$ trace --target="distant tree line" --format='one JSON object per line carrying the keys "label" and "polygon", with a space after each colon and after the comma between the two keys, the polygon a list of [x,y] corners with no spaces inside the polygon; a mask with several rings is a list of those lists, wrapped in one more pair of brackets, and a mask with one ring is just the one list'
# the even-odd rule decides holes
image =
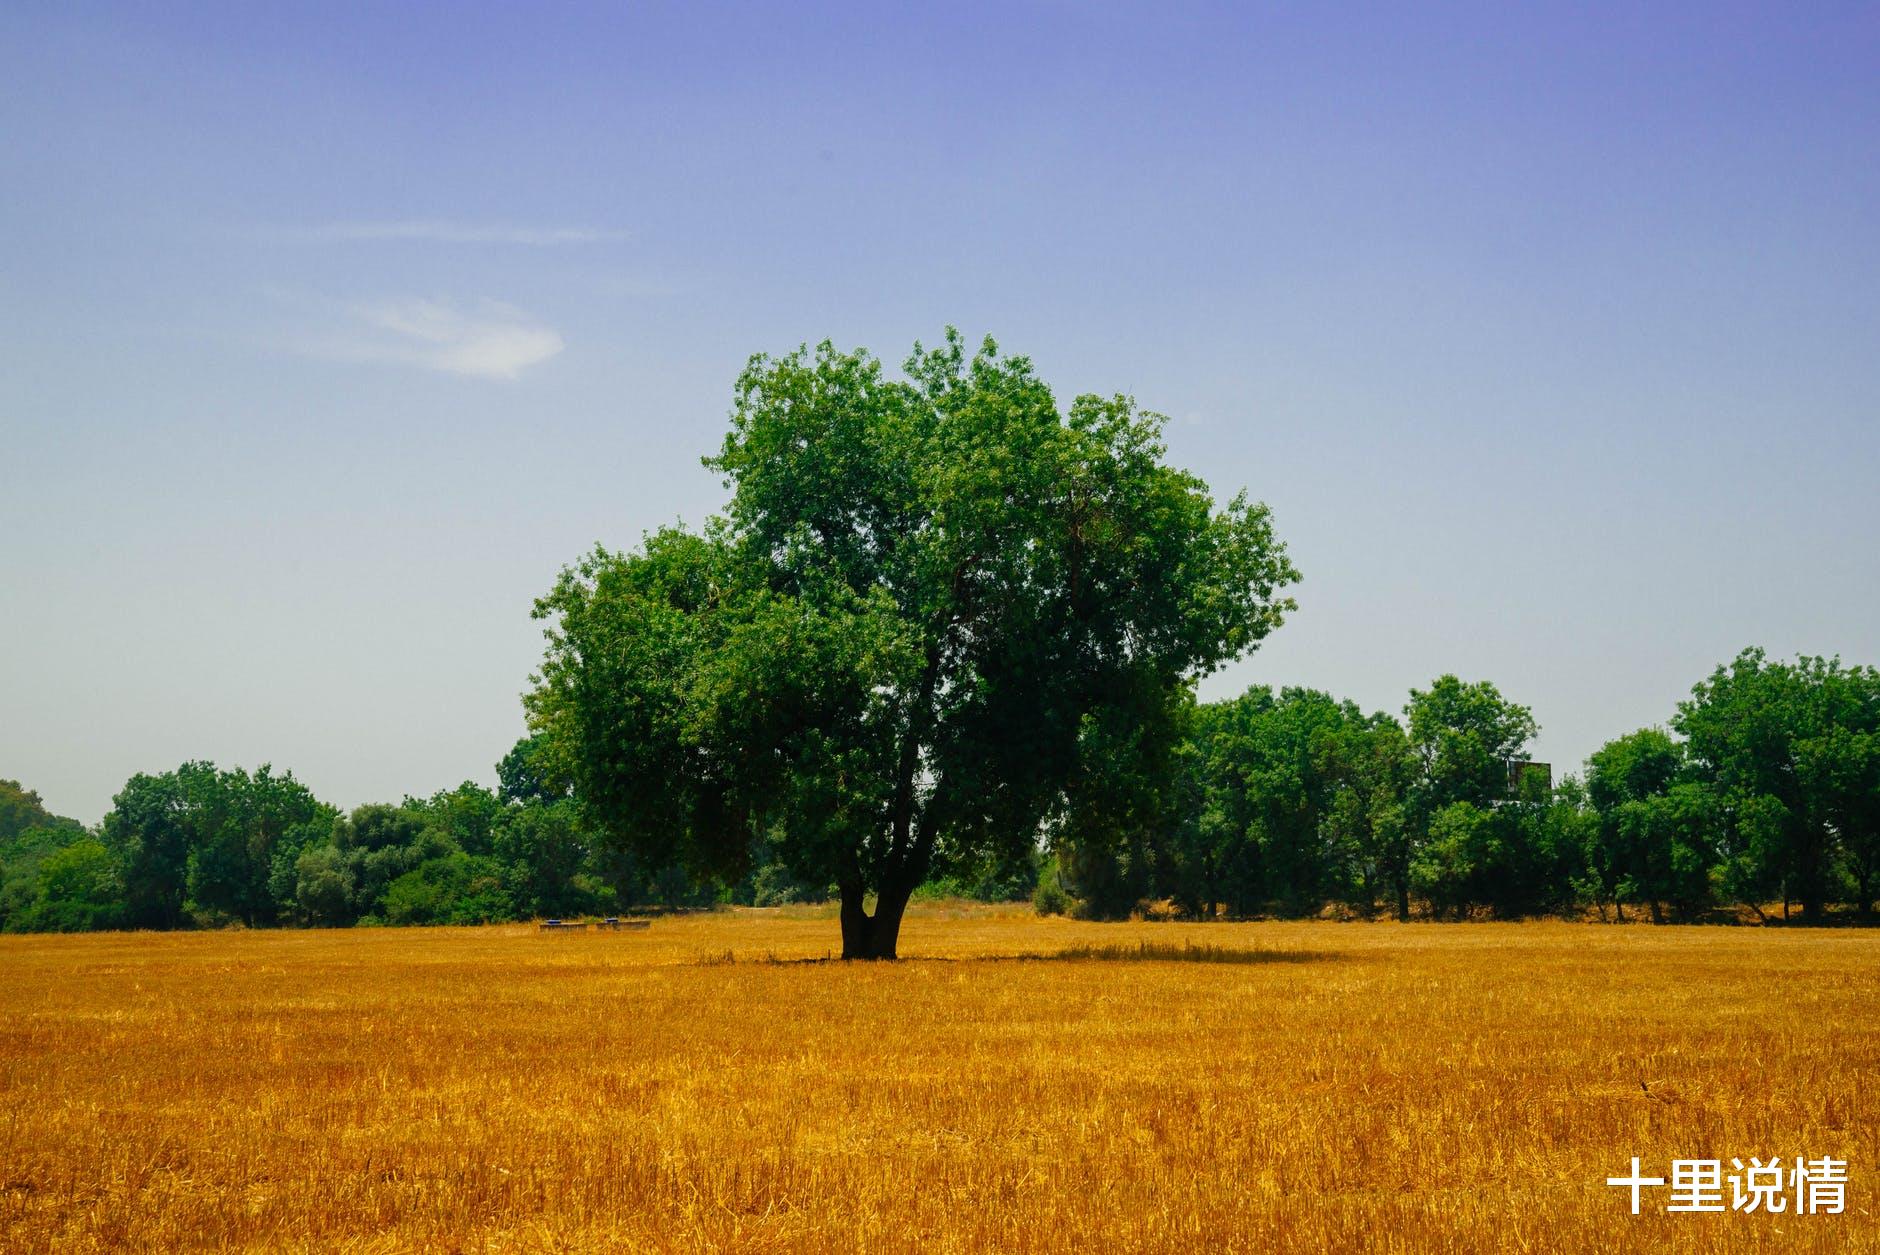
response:
{"label": "distant tree line", "polygon": [[[1880,887],[1880,671],[1821,658],[1773,661],[1752,648],[1698,684],[1665,728],[1646,728],[1608,741],[1577,774],[1553,782],[1523,767],[1537,729],[1531,712],[1488,684],[1446,676],[1411,694],[1401,718],[1308,689],[1256,687],[1231,700],[1186,705],[1142,728],[1128,752],[1089,756],[1072,787],[1075,803],[1019,857],[939,859],[919,894],[1035,902],[1041,911],[1113,919],[1144,911],[1196,919],[1341,913],[1439,919],[1590,913],[1607,920],[1695,921],[1727,907],[1815,922],[1835,913],[1871,916]],[[521,741],[497,766],[497,782],[339,812],[286,772],[225,770],[201,761],[130,779],[96,828],[53,815],[18,782],[0,780],[0,926],[11,932],[150,928],[462,924],[733,902],[762,905],[829,900],[836,886],[802,882],[784,859],[789,834],[766,832],[719,876],[648,862],[590,825],[556,768],[554,751],[539,735]]]}
{"label": "distant tree line", "polygon": [[[1665,728],[1647,728],[1612,740],[1590,757],[1584,773],[1549,784],[1544,774],[1521,770],[1537,728],[1530,710],[1505,698],[1494,685],[1445,677],[1412,694],[1400,720],[1312,690],[1255,688],[1235,699],[1189,707],[1158,771],[1142,779],[1106,782],[1102,805],[1068,820],[1037,894],[1041,908],[1111,919],[1160,900],[1186,918],[1310,913],[1336,906],[1365,917],[1380,911],[1445,919],[1595,912],[1603,919],[1695,920],[1730,906],[1820,921],[1834,905],[1871,915],[1880,882],[1880,671],[1817,657],[1777,663],[1751,648],[1698,684]],[[1116,771],[1127,776],[1143,760],[1122,758]]]}
{"label": "distant tree line", "polygon": [[530,764],[536,745],[525,739],[499,764],[494,791],[472,783],[394,804],[367,804],[345,813],[319,800],[289,772],[226,770],[194,761],[162,774],[133,776],[95,830],[46,813],[37,796],[11,781],[0,782],[0,925],[11,931],[71,931],[101,928],[149,928],[462,924],[616,911],[630,905],[692,905],[713,902],[715,894],[669,869],[650,868],[594,837],[571,799],[548,790]]}

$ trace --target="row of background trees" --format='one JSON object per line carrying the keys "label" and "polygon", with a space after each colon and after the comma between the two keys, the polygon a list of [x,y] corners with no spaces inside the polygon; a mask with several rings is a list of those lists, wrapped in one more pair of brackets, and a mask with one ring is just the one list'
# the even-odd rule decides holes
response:
{"label": "row of background trees", "polygon": [[[1340,912],[1445,919],[1591,913],[1602,919],[1699,920],[1725,909],[1818,922],[1836,913],[1870,916],[1880,885],[1880,671],[1816,657],[1776,662],[1750,649],[1694,687],[1666,728],[1646,728],[1606,743],[1577,774],[1556,781],[1525,764],[1537,729],[1531,712],[1488,684],[1446,676],[1413,693],[1400,718],[1308,689],[1256,687],[1229,701],[1181,704],[1167,719],[1135,729],[1131,752],[1095,757],[1071,784],[1072,800],[1030,857],[985,866],[938,858],[924,893],[1010,900],[1032,896],[1041,910],[1112,919],[1147,910],[1191,919]],[[747,858],[713,876],[651,864],[600,836],[551,767],[556,754],[538,737],[522,740],[498,766],[496,789],[475,785],[340,813],[286,772],[223,770],[202,761],[130,779],[95,829],[52,815],[20,784],[0,780],[0,925],[10,931],[299,925],[455,924],[731,902],[763,905],[828,898],[833,887],[801,884],[787,872],[789,832],[755,835]]]}
{"label": "row of background trees", "polygon": [[50,815],[16,782],[0,782],[0,924],[12,931],[299,925],[456,924],[613,911],[630,904],[693,905],[714,897],[671,869],[651,869],[596,838],[567,796],[550,792],[531,766],[537,745],[525,739],[498,766],[495,790],[469,782],[431,797],[364,805],[346,813],[320,801],[289,772],[220,770],[208,762],[190,762],[163,774],[133,776],[95,830]]}
{"label": "row of background trees", "polygon": [[1234,700],[1192,707],[1166,773],[1143,786],[1154,821],[1111,832],[1099,821],[1060,845],[1057,871],[1041,892],[1100,917],[1122,914],[1143,899],[1166,899],[1180,915],[1314,913],[1332,903],[1364,916],[1379,910],[1453,918],[1594,911],[1601,918],[1696,919],[1728,906],[1762,915],[1772,903],[1818,922],[1836,905],[1870,914],[1880,881],[1880,672],[1817,657],[1772,663],[1761,650],[1749,650],[1696,686],[1669,724],[1620,736],[1592,755],[1583,774],[1552,782],[1545,771],[1525,769],[1536,726],[1530,710],[1505,698],[1493,685],[1444,677],[1412,695],[1401,720],[1311,690],[1255,688]]}

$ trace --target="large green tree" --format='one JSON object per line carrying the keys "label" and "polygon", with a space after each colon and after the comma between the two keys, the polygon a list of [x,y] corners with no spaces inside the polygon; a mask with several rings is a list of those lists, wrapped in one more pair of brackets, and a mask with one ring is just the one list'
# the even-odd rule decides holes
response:
{"label": "large green tree", "polygon": [[1344,896],[1349,877],[1324,823],[1331,805],[1332,781],[1316,748],[1328,739],[1371,726],[1356,705],[1315,690],[1287,687],[1276,695],[1268,686],[1255,686],[1236,698],[1202,706],[1195,721],[1194,742],[1201,785],[1189,859],[1204,870],[1205,902],[1224,901],[1233,914],[1250,914],[1270,904],[1291,914],[1315,910],[1330,896]]}
{"label": "large green tree", "polygon": [[277,904],[271,887],[278,855],[304,847],[329,827],[334,815],[288,772],[276,773],[266,764],[251,775],[240,769],[221,771],[209,762],[186,762],[170,773],[134,775],[118,795],[101,828],[102,839],[122,863],[128,922],[137,927],[173,928],[192,920],[240,920],[249,925],[275,923]]}
{"label": "large green tree", "polygon": [[174,928],[184,925],[190,855],[200,838],[201,798],[215,795],[216,769],[207,762],[188,762],[170,773],[134,775],[117,796],[101,827],[104,842],[119,856],[123,869],[127,921],[132,927]]}
{"label": "large green tree", "polygon": [[1326,842],[1345,871],[1344,897],[1368,916],[1380,895],[1389,896],[1400,922],[1410,919],[1411,868],[1414,849],[1406,803],[1416,763],[1403,727],[1394,719],[1380,712],[1359,724],[1348,723],[1316,734],[1312,747],[1316,769],[1330,794],[1321,823]]}
{"label": "large green tree", "polygon": [[1539,731],[1529,708],[1507,700],[1491,681],[1465,682],[1450,674],[1435,680],[1427,690],[1412,690],[1405,712],[1410,742],[1421,770],[1415,795],[1426,824],[1437,811],[1459,802],[1482,808],[1509,797],[1509,763],[1527,758],[1527,745]]}
{"label": "large green tree", "polygon": [[975,355],[952,330],[936,350],[916,349],[895,379],[868,353],[819,348],[752,360],[737,383],[730,433],[709,466],[722,473],[732,500],[700,535],[673,527],[650,536],[636,554],[597,552],[565,573],[536,609],[550,624],[545,662],[527,704],[536,730],[555,741],[581,802],[606,831],[654,857],[677,856],[699,870],[738,870],[758,838],[769,838],[796,879],[838,886],[844,957],[894,957],[905,902],[936,860],[1030,850],[1134,711],[1157,717],[1178,687],[1254,647],[1293,605],[1280,591],[1297,577],[1263,507],[1239,497],[1218,510],[1200,479],[1163,463],[1162,420],[1123,397],[1080,396],[1063,410],[1026,359],[1001,355],[989,339]]}
{"label": "large green tree", "polygon": [[1538,730],[1529,708],[1507,700],[1491,681],[1467,682],[1445,674],[1424,690],[1412,690],[1404,712],[1416,772],[1405,802],[1408,809],[1411,880],[1435,910],[1465,913],[1472,906],[1514,907],[1509,892],[1531,862],[1526,841],[1532,830],[1495,808],[1512,800],[1509,763],[1527,758],[1527,746]]}
{"label": "large green tree", "polygon": [[1748,649],[1694,688],[1691,698],[1681,704],[1673,726],[1685,736],[1694,773],[1712,789],[1721,814],[1728,863],[1737,892],[1752,902],[1765,893],[1799,901],[1810,922],[1821,920],[1843,859],[1852,862],[1860,896],[1871,892],[1880,838],[1873,831],[1880,814],[1871,792],[1880,781],[1874,767],[1872,737],[1880,731],[1880,675],[1871,668],[1843,666],[1838,659],[1803,656],[1792,662],[1770,661],[1761,649]]}
{"label": "large green tree", "polygon": [[[1870,712],[1864,726],[1833,726],[1797,745],[1797,770],[1819,820],[1836,836],[1852,889],[1853,901],[1864,913],[1871,914],[1880,880],[1880,730]],[[1875,691],[1874,700],[1880,700],[1880,688],[1869,671],[1865,687]]]}
{"label": "large green tree", "polygon": [[1710,790],[1694,779],[1686,763],[1684,746],[1660,729],[1644,729],[1610,741],[1588,759],[1586,788],[1597,821],[1587,859],[1597,892],[1613,901],[1616,918],[1623,921],[1625,901],[1643,901],[1657,921],[1666,902],[1687,917],[1709,903],[1709,874],[1718,857],[1713,845],[1715,819]]}

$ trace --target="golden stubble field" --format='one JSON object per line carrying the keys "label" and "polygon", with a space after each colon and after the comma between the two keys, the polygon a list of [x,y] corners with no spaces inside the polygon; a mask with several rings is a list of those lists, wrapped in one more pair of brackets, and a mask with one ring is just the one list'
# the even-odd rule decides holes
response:
{"label": "golden stubble field", "polygon": [[[1083,924],[985,908],[928,908],[910,916],[898,965],[816,963],[835,943],[833,919],[819,911],[741,911],[659,920],[645,933],[542,936],[529,927],[0,938],[0,1249],[15,1252],[176,1248],[273,1250],[1323,1250],[1354,1251],[1879,1250],[1880,938],[1859,932],[1589,925]],[[1626,1193],[1603,1185],[1638,1156],[1659,1176],[1674,1158],[1803,1154],[1850,1161],[1845,1215],[1664,1215],[1660,1189],[1634,1219]],[[1238,961],[1193,962],[1195,946]]]}

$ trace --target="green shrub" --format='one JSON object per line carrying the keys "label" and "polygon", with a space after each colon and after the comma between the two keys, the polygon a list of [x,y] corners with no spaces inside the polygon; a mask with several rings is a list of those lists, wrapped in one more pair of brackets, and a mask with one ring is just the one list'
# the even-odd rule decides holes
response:
{"label": "green shrub", "polygon": [[95,839],[86,838],[48,855],[38,867],[37,895],[17,920],[9,921],[19,931],[52,932],[78,932],[112,927],[120,922],[123,890],[118,865],[108,850]]}
{"label": "green shrub", "polygon": [[382,902],[386,922],[397,925],[440,924],[476,924],[511,918],[514,911],[507,893],[503,890],[501,868],[495,860],[457,852],[442,858],[431,859],[394,880],[386,890]]}
{"label": "green shrub", "polygon": [[1042,916],[1071,914],[1074,904],[1059,882],[1054,870],[1049,870],[1039,877],[1032,899],[1036,913]]}

